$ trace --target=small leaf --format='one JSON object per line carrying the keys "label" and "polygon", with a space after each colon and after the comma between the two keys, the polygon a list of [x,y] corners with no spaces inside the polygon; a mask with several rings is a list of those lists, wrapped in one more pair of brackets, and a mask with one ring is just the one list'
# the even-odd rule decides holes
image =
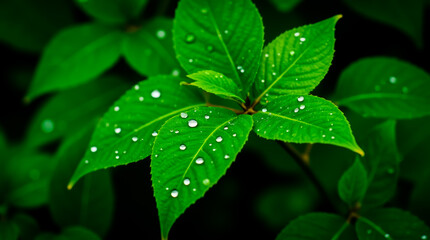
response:
{"label": "small leaf", "polygon": [[339,15],[317,23],[297,28],[287,31],[278,37],[263,49],[263,53],[261,57],[261,64],[251,95],[256,102],[261,101],[266,102],[276,97],[288,94],[307,94],[317,86],[327,73],[332,61],[334,52],[334,29],[336,22],[342,17]]}
{"label": "small leaf", "polygon": [[201,71],[188,75],[187,77],[196,81],[189,84],[200,88],[206,91],[217,95],[225,99],[229,99],[243,103],[245,102],[240,96],[239,88],[234,81],[227,77],[223,74],[215,72],[216,71],[207,70],[205,71]]}
{"label": "small leaf", "polygon": [[145,6],[149,0],[75,0],[80,7],[89,15],[96,19],[106,23],[126,23],[127,21],[135,19],[140,14],[142,10]]}
{"label": "small leaf", "polygon": [[0,221],[0,239],[3,240],[17,240],[19,235],[19,229],[17,225],[13,222],[4,221]]}
{"label": "small leaf", "polygon": [[[423,29],[425,2],[423,0],[406,1],[398,0],[394,1],[390,0],[381,0],[377,1],[369,0],[344,0],[345,3],[352,9],[365,17],[394,27],[401,31],[410,37],[418,47],[422,47],[423,43]],[[388,42],[391,39],[387,39]]]}
{"label": "small leaf", "polygon": [[31,147],[37,147],[51,142],[60,138],[72,135],[79,130],[90,126],[94,126],[96,122],[114,101],[125,92],[128,87],[126,83],[120,78],[116,76],[105,76],[87,84],[80,86],[58,93],[47,101],[36,114],[29,127],[26,139],[26,144]]}
{"label": "small leaf", "polygon": [[245,143],[252,127],[252,118],[248,115],[237,115],[233,112],[222,108],[202,107],[185,112],[185,111],[168,120],[160,130],[154,144],[151,165],[152,182],[156,199],[163,239],[167,239],[168,233],[175,220],[192,204],[203,196],[209,188],[216,184],[230,166]]}
{"label": "small leaf", "polygon": [[333,103],[318,97],[312,96],[291,95],[278,98],[270,102],[257,113],[253,115],[255,123],[254,131],[261,137],[274,140],[279,140],[296,143],[322,143],[335,145],[344,147],[363,155],[364,153],[356,143],[351,131],[349,124],[343,114]]}
{"label": "small leaf", "polygon": [[366,217],[360,217],[356,224],[356,230],[359,240],[377,239],[402,240],[416,239],[423,240],[430,238],[430,229],[420,219],[406,211],[394,208],[389,208],[387,209],[383,209],[373,210],[364,215]]}
{"label": "small leaf", "polygon": [[366,117],[370,117],[400,119],[415,118],[423,116],[430,115],[430,108],[428,107],[430,103],[430,75],[423,70],[409,63],[404,61],[386,57],[372,57],[358,60],[345,69],[340,77],[336,92],[336,96],[340,105],[348,107]]}
{"label": "small leaf", "polygon": [[114,28],[95,23],[66,28],[54,37],[45,49],[36,70],[35,76],[29,90],[27,97],[30,100],[38,96],[48,92],[69,88],[86,82],[97,77],[113,65],[118,60],[121,51],[120,44],[123,34],[118,30]]}
{"label": "small leaf", "polygon": [[302,0],[270,0],[275,7],[276,7],[278,11],[286,13],[287,12],[289,12],[295,8],[298,4],[302,2]]}
{"label": "small leaf", "polygon": [[200,106],[205,106],[203,98],[200,92],[196,89],[184,86],[180,86],[180,81],[185,81],[186,79],[169,76],[156,76],[141,82],[123,95],[109,110],[104,116],[97,126],[92,138],[90,145],[84,157],[78,166],[70,182],[69,188],[80,178],[86,174],[104,168],[123,165],[141,160],[150,155],[152,149],[152,145],[160,127],[164,124],[166,120],[179,113]]}
{"label": "small leaf", "polygon": [[323,240],[330,239],[334,240],[341,239],[345,238],[338,238],[343,235],[345,230],[349,225],[344,218],[337,215],[325,213],[311,213],[300,217],[294,220],[282,230],[282,232],[277,236],[276,240],[294,240],[315,239],[319,239]]}
{"label": "small leaf", "polygon": [[171,74],[177,77],[180,73],[179,63],[177,62],[173,48],[172,35],[172,20],[164,18],[155,18],[141,27],[135,32],[129,32],[124,39],[123,48],[123,53],[125,58],[132,68],[144,76],[153,76],[161,74]]}
{"label": "small leaf", "polygon": [[35,219],[28,215],[22,214],[17,214],[13,216],[12,221],[18,226],[19,230],[19,239],[24,240],[34,240],[39,231],[40,231],[38,223]]}
{"label": "small leaf", "polygon": [[368,183],[367,182],[367,174],[366,170],[360,160],[357,157],[353,164],[342,176],[339,181],[338,186],[338,190],[340,198],[351,207],[354,207],[357,203],[361,203],[361,202],[365,195],[367,188]]}
{"label": "small leaf", "polygon": [[189,74],[204,70],[212,70],[223,74],[234,81],[239,88],[241,98],[246,98],[249,89],[254,79],[259,66],[259,58],[263,44],[263,29],[262,20],[254,4],[249,0],[181,0],[176,11],[174,25],[174,41],[177,57],[181,65]]}

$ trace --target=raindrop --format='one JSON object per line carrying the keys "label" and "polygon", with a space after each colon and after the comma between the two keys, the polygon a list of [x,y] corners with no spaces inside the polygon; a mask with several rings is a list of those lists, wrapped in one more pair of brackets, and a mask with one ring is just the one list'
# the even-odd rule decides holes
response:
{"label": "raindrop", "polygon": [[114,130],[116,134],[119,134],[121,132],[121,128],[115,128]]}
{"label": "raindrop", "polygon": [[139,141],[138,140],[138,137],[134,136],[136,137],[132,137],[132,141],[135,142]]}
{"label": "raindrop", "polygon": [[225,125],[224,130],[228,130],[228,127],[226,126]]}
{"label": "raindrop", "polygon": [[153,137],[156,137],[158,134],[158,132],[154,131],[152,134]]}
{"label": "raindrop", "polygon": [[231,136],[236,137],[238,135],[235,133]]}
{"label": "raindrop", "polygon": [[140,102],[144,101],[144,97],[140,96],[139,99]]}
{"label": "raindrop", "polygon": [[87,164],[89,163],[89,160],[86,160],[84,161],[86,165]]}
{"label": "raindrop", "polygon": [[262,78],[261,83],[264,83],[266,81],[263,79]]}
{"label": "raindrop", "polygon": [[217,141],[218,143],[223,141],[223,138],[220,136],[219,135],[216,139],[216,143]]}
{"label": "raindrop", "polygon": [[265,56],[267,59],[269,56],[269,54],[266,53]]}
{"label": "raindrop", "polygon": [[331,136],[331,139],[335,139],[335,136]]}
{"label": "raindrop", "polygon": [[204,163],[204,159],[200,157],[196,159],[196,164],[200,165]]}
{"label": "raindrop", "polygon": [[323,138],[327,137],[325,136],[327,135],[322,135]]}
{"label": "raindrop", "polygon": [[118,112],[120,110],[119,106],[115,106],[114,109],[114,111]]}
{"label": "raindrop", "polygon": [[184,149],[185,151],[187,147],[185,146],[187,145],[181,144],[179,148],[179,149],[183,151]]}
{"label": "raindrop", "polygon": [[180,114],[181,118],[185,118],[184,119],[188,117],[188,114],[183,112]]}
{"label": "raindrop", "polygon": [[293,34],[295,35],[293,36],[297,37],[301,34],[298,32],[297,32]]}
{"label": "raindrop", "polygon": [[185,186],[186,184],[186,186],[190,185],[190,179],[189,178],[185,178],[183,182]]}
{"label": "raindrop", "polygon": [[121,157],[117,155],[115,158],[118,159]]}
{"label": "raindrop", "polygon": [[383,236],[386,238],[390,238],[390,235],[388,233]]}
{"label": "raindrop", "polygon": [[198,124],[199,123],[195,120],[193,119],[188,121],[188,126],[192,128],[196,127]]}
{"label": "raindrop", "polygon": [[262,112],[267,112],[267,110],[268,109],[264,108],[263,107]]}
{"label": "raindrop", "polygon": [[176,190],[172,190],[171,192],[171,196],[174,198],[178,197],[179,192]]}
{"label": "raindrop", "polygon": [[224,158],[225,159],[229,159],[231,157],[229,155],[225,155]]}
{"label": "raindrop", "polygon": [[158,30],[156,34],[159,39],[164,39],[166,35],[166,32],[163,30]]}
{"label": "raindrop", "polygon": [[426,235],[422,235],[421,238],[422,240],[426,240],[427,238],[427,236]]}
{"label": "raindrop", "polygon": [[395,84],[397,82],[397,78],[393,76],[392,75],[389,79],[389,81],[391,84]]}
{"label": "raindrop", "polygon": [[93,151],[93,153],[97,151],[97,147],[96,146],[92,146],[90,149],[92,153]]}
{"label": "raindrop", "polygon": [[333,113],[329,113],[329,115],[333,115]]}
{"label": "raindrop", "polygon": [[178,134],[179,132],[179,130],[176,130],[175,133]]}
{"label": "raindrop", "polygon": [[301,97],[298,97],[297,101],[299,102],[303,102],[304,101],[304,97],[303,96],[299,96]]}
{"label": "raindrop", "polygon": [[292,56],[296,53],[294,51],[290,51],[290,55]]}
{"label": "raindrop", "polygon": [[224,33],[227,34],[230,32],[227,30],[225,30]]}
{"label": "raindrop", "polygon": [[155,90],[151,92],[151,96],[154,98],[158,98],[162,95],[161,94],[159,90]]}
{"label": "raindrop", "polygon": [[189,63],[192,63],[193,61],[193,59],[189,59]]}
{"label": "raindrop", "polygon": [[300,109],[302,110],[305,109],[305,105],[300,105]]}
{"label": "raindrop", "polygon": [[203,184],[207,186],[208,185],[210,184],[210,180],[208,179],[204,179],[202,182]]}
{"label": "raindrop", "polygon": [[332,131],[334,129],[330,128],[329,127],[329,131]]}
{"label": "raindrop", "polygon": [[302,37],[303,38],[300,38],[301,43],[302,42],[306,41],[306,38]]}
{"label": "raindrop", "polygon": [[294,112],[297,113],[299,110],[299,108],[295,108]]}
{"label": "raindrop", "polygon": [[115,154],[118,154],[120,152],[117,150],[116,149]]}
{"label": "raindrop", "polygon": [[54,129],[54,124],[52,120],[48,119],[47,119],[43,121],[42,120],[41,127],[42,131],[46,133],[51,133]]}
{"label": "raindrop", "polygon": [[195,35],[191,34],[187,34],[185,38],[186,43],[193,43],[194,42],[196,38],[195,39]]}
{"label": "raindrop", "polygon": [[174,69],[171,74],[173,75],[171,76],[176,76],[174,77],[179,76],[180,73],[178,69]]}
{"label": "raindrop", "polygon": [[140,86],[139,88],[139,85],[135,85],[134,88],[135,90],[139,90]]}

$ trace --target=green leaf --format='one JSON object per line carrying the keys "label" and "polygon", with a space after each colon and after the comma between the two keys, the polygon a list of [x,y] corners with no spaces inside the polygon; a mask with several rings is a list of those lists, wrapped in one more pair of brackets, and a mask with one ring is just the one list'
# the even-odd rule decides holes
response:
{"label": "green leaf", "polygon": [[147,76],[153,76],[161,74],[171,74],[177,77],[180,73],[179,63],[177,62],[173,48],[172,35],[172,20],[164,18],[154,18],[134,32],[129,32],[124,39],[123,48],[123,53],[125,58],[131,67],[141,74]]}
{"label": "green leaf", "polygon": [[204,70],[212,70],[223,74],[234,81],[239,88],[241,93],[240,98],[245,98],[258,70],[262,46],[263,46],[263,29],[262,20],[256,8],[250,0],[181,0],[176,11],[174,25],[174,43],[177,57],[181,65],[189,74]]}
{"label": "green leaf", "polygon": [[85,129],[84,131],[69,139],[62,144],[56,156],[58,163],[50,183],[49,206],[52,217],[59,226],[63,227],[78,225],[83,226],[97,233],[101,236],[105,235],[109,229],[113,218],[114,196],[112,183],[108,171],[98,171],[93,174],[85,176],[72,190],[67,190],[67,186],[68,182],[80,160],[84,154],[89,142],[90,138],[91,129]]}
{"label": "green leaf", "polygon": [[345,238],[339,238],[347,228],[349,225],[344,218],[337,215],[325,213],[311,213],[300,217],[294,220],[282,230],[280,234],[277,236],[276,240],[294,240],[315,239],[319,239],[324,240],[329,239],[336,240]]}
{"label": "green leaf", "polygon": [[130,20],[133,20],[138,17],[142,10],[145,6],[149,0],[75,0],[80,7],[90,16],[100,21],[107,23],[125,23]]}
{"label": "green leaf", "polygon": [[278,11],[286,13],[287,12],[289,12],[295,8],[298,4],[302,2],[302,0],[270,0],[271,3],[276,7]]}
{"label": "green leaf", "polygon": [[40,52],[52,36],[58,31],[64,27],[69,25],[73,22],[72,9],[67,0],[45,0],[41,2],[29,0],[2,0],[0,3],[0,41],[4,42],[18,49],[33,52]]}
{"label": "green leaf", "polygon": [[345,106],[367,117],[387,118],[396,119],[414,118],[423,116],[430,115],[430,109],[428,106],[430,103],[430,75],[423,70],[409,63],[404,61],[386,57],[371,57],[358,60],[345,69],[340,77],[336,92],[339,105]]}
{"label": "green leaf", "polygon": [[341,111],[332,103],[324,99],[313,96],[289,95],[275,99],[269,103],[260,111],[253,115],[255,123],[254,131],[261,137],[274,140],[279,140],[296,143],[322,143],[335,145],[344,147],[363,155],[364,153],[356,143],[351,131],[349,124]]}
{"label": "green leaf", "polygon": [[[401,31],[410,37],[418,47],[422,48],[423,42],[423,28],[425,4],[424,0],[405,1],[401,0],[381,0],[377,1],[367,0],[343,0],[350,8],[367,18],[389,25]],[[390,42],[390,39],[386,40]]]}
{"label": "green leaf", "polygon": [[382,239],[395,240],[426,239],[430,236],[430,230],[420,219],[406,211],[394,208],[387,209],[383,209],[373,210],[362,217],[359,218],[356,224],[356,230],[359,240],[368,240],[372,239],[377,240],[384,240]]}
{"label": "green leaf", "polygon": [[69,188],[80,178],[86,174],[97,170],[127,164],[141,160],[150,155],[152,149],[152,145],[159,128],[164,124],[166,120],[179,113],[200,106],[205,106],[202,94],[196,89],[180,85],[179,82],[187,80],[170,76],[157,76],[148,79],[139,83],[123,95],[109,110],[104,116],[97,126],[92,138],[90,145],[83,159],[78,166],[70,182]]}
{"label": "green leaf", "polygon": [[35,239],[38,240],[89,240],[100,240],[101,238],[91,231],[83,227],[77,226],[73,226],[75,227],[71,227],[64,229],[60,235],[55,235],[51,233],[45,233],[40,235]]}
{"label": "green leaf", "polygon": [[367,174],[366,170],[360,160],[357,157],[353,164],[342,176],[339,181],[338,186],[338,190],[340,198],[351,207],[354,207],[357,203],[361,203],[362,200],[365,196],[368,184],[367,179]]}
{"label": "green leaf", "polygon": [[37,147],[61,138],[72,135],[79,130],[88,126],[94,126],[96,122],[114,101],[125,92],[128,87],[126,83],[120,78],[116,76],[105,76],[84,85],[76,87],[72,89],[61,92],[49,99],[40,109],[32,121],[29,127],[26,138],[26,144],[31,147]]}
{"label": "green leaf", "polygon": [[363,206],[368,207],[374,207],[382,205],[388,201],[395,193],[399,170],[400,156],[396,144],[396,121],[387,121],[375,127],[366,138],[367,141],[364,145],[367,155],[361,160],[366,169],[368,174],[368,186],[365,198],[362,203]]}
{"label": "green leaf", "polygon": [[252,118],[248,115],[237,115],[228,109],[208,107],[200,107],[177,115],[166,122],[160,130],[154,144],[154,148],[151,159],[151,170],[154,193],[156,199],[163,239],[167,239],[168,233],[175,220],[192,204],[203,196],[207,190],[215,184],[224,174],[244,145],[252,127]]}
{"label": "green leaf", "polygon": [[3,240],[17,240],[18,238],[19,233],[19,229],[17,225],[15,223],[11,222],[4,221],[0,221],[0,239]]}
{"label": "green leaf", "polygon": [[55,36],[44,50],[42,57],[37,67],[35,75],[27,96],[30,100],[38,96],[48,92],[60,90],[72,87],[89,81],[97,77],[113,65],[119,58],[121,51],[122,32],[112,27],[105,26],[97,23],[81,25],[65,29]]}
{"label": "green leaf", "polygon": [[304,26],[287,31],[278,37],[264,48],[261,58],[261,63],[252,92],[252,96],[256,102],[261,101],[266,102],[276,97],[288,94],[307,94],[317,86],[327,73],[332,61],[334,52],[334,29],[336,22],[341,18],[341,14],[315,24]]}
{"label": "green leaf", "polygon": [[40,231],[38,223],[35,219],[28,215],[22,214],[17,214],[13,216],[12,221],[18,226],[19,232],[19,239],[24,240],[34,240],[39,231]]}
{"label": "green leaf", "polygon": [[226,99],[230,99],[242,103],[246,102],[240,97],[240,92],[239,88],[234,81],[227,77],[223,74],[211,70],[201,71],[186,76],[195,81],[189,84],[190,85],[198,87],[206,91],[217,95],[221,97]]}

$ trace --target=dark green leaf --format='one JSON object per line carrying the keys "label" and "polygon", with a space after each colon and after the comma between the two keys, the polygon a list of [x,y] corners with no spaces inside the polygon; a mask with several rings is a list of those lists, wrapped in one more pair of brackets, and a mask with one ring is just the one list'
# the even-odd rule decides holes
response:
{"label": "dark green leaf", "polygon": [[281,12],[289,12],[295,8],[302,0],[270,0],[275,7]]}
{"label": "dark green leaf", "polygon": [[58,31],[64,27],[69,25],[73,22],[71,7],[67,0],[43,0],[43,2],[39,1],[25,0],[2,0],[0,3],[0,40],[16,48],[27,51],[36,52],[41,51],[50,38]]}
{"label": "dark green leaf", "polygon": [[73,226],[75,227],[71,227],[64,229],[60,235],[55,235],[51,233],[45,233],[40,235],[35,239],[38,240],[100,240],[101,238],[91,231],[85,228],[78,226]]}
{"label": "dark green leaf", "polygon": [[114,76],[106,76],[81,86],[76,87],[72,89],[61,92],[49,99],[41,108],[32,121],[29,128],[26,139],[28,145],[32,147],[40,146],[66,136],[72,135],[80,129],[95,125],[95,123],[115,100],[129,88],[121,78]]}
{"label": "dark green leaf", "polygon": [[150,155],[152,149],[152,145],[159,128],[164,124],[166,120],[179,113],[200,106],[205,106],[203,98],[200,92],[196,89],[184,86],[180,86],[179,82],[187,80],[170,76],[157,76],[141,82],[123,95],[110,109],[99,123],[93,135],[90,146],[87,151],[83,159],[79,165],[70,182],[70,187],[81,177],[88,173],[109,167],[123,165],[141,160]]}
{"label": "dark green leaf", "polygon": [[18,226],[19,232],[19,239],[24,240],[34,240],[35,237],[39,231],[39,226],[36,220],[28,215],[22,214],[17,214],[12,219],[14,223]]}
{"label": "dark green leaf", "polygon": [[59,226],[64,227],[78,225],[83,226],[97,233],[101,236],[104,236],[108,230],[113,218],[113,208],[114,202],[113,189],[110,177],[108,171],[98,171],[93,174],[85,176],[72,190],[67,190],[67,186],[68,182],[80,160],[84,154],[89,142],[91,131],[87,130],[64,142],[60,148],[56,157],[58,164],[54,172],[50,185],[50,209],[52,217]]}
{"label": "dark green leaf", "polygon": [[333,103],[318,97],[312,96],[291,95],[278,98],[270,102],[260,111],[253,115],[255,123],[254,131],[260,136],[269,139],[279,140],[296,143],[320,143],[331,144],[344,147],[363,155],[364,153],[356,143],[351,131],[349,124],[343,114]]}
{"label": "dark green leaf", "polygon": [[339,104],[348,107],[364,116],[371,117],[399,119],[422,117],[420,116],[430,115],[430,110],[429,106],[430,102],[430,75],[423,70],[409,63],[392,58],[384,57],[373,57],[361,59],[352,64],[341,74],[336,92],[336,96],[339,100]]}
{"label": "dark green leaf", "polygon": [[365,195],[367,188],[368,183],[367,180],[367,174],[366,170],[360,160],[360,159],[356,158],[355,162],[353,164],[342,176],[339,181],[338,188],[339,195],[341,199],[351,207],[354,207],[357,203],[361,203],[361,202]]}
{"label": "dark green leaf", "polygon": [[168,233],[175,220],[192,204],[203,196],[209,188],[213,186],[224,174],[246,142],[252,126],[252,117],[248,115],[237,115],[228,109],[208,107],[200,107],[177,115],[166,122],[160,130],[154,144],[151,165],[152,181],[159,214],[162,235],[163,239],[167,239]]}
{"label": "dark green leaf", "polygon": [[263,27],[261,18],[257,10],[250,0],[181,0],[176,11],[174,26],[174,42],[178,60],[182,66],[189,74],[204,70],[211,70],[222,73],[235,82],[239,88],[241,93],[240,97],[244,99],[247,95],[249,89],[255,77],[259,64],[259,58],[263,44]]}
{"label": "dark green leaf", "polygon": [[391,240],[407,240],[416,239],[421,240],[427,239],[430,235],[430,230],[420,219],[406,211],[394,208],[390,208],[388,209],[382,209],[374,210],[364,215],[365,217],[359,218],[356,224],[356,231],[360,240],[382,240],[386,239]]}
{"label": "dark green leaf", "polygon": [[211,70],[201,71],[186,76],[196,81],[189,84],[190,85],[196,86],[206,91],[217,95],[223,98],[227,99],[231,99],[238,102],[242,103],[246,102],[240,97],[240,94],[239,88],[234,81],[227,77],[223,74]]}
{"label": "dark green leaf", "polygon": [[340,15],[328,19],[311,25],[309,25],[297,28],[287,31],[281,35],[264,48],[261,63],[257,77],[253,87],[252,95],[255,100],[266,102],[276,97],[288,94],[307,94],[317,86],[327,73],[332,61],[334,52],[334,29],[336,22],[340,19]]}
{"label": "dark green leaf", "polygon": [[345,238],[340,238],[349,225],[344,218],[337,215],[325,213],[313,213],[306,215],[302,216],[293,221],[283,229],[281,233],[277,236],[276,240],[302,240],[306,239],[319,240],[326,240],[330,239],[334,240],[343,239]]}
{"label": "dark green leaf", "polygon": [[180,68],[175,56],[172,39],[172,19],[156,18],[147,23],[134,32],[129,32],[124,39],[123,48],[123,53],[125,58],[130,65],[132,67],[141,74],[147,76],[153,76],[161,74],[171,74],[177,77],[180,73]]}
{"label": "dark green leaf", "polygon": [[[380,0],[376,1],[370,0],[343,0],[352,9],[366,17],[386,24],[396,28],[409,36],[418,47],[422,47],[423,41],[423,36],[424,8],[425,4],[424,0],[415,0],[411,1],[397,0]],[[391,39],[387,39],[389,42]]]}
{"label": "dark green leaf", "polygon": [[17,225],[15,223],[11,222],[4,221],[0,221],[0,239],[3,240],[17,240],[18,238],[19,233],[19,229]]}
{"label": "dark green leaf", "polygon": [[121,43],[123,35],[120,31],[114,28],[95,23],[66,28],[54,37],[45,49],[36,71],[35,75],[27,96],[28,99],[32,99],[42,94],[53,91],[69,88],[89,81],[97,77],[114,64],[119,58],[121,51]]}
{"label": "dark green leaf", "polygon": [[98,20],[108,23],[124,23],[137,17],[145,6],[149,0],[75,0],[80,7],[89,15]]}

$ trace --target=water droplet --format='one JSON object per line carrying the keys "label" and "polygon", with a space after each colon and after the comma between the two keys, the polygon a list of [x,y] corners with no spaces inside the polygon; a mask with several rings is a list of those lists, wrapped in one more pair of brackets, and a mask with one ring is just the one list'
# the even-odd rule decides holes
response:
{"label": "water droplet", "polygon": [[269,56],[269,54],[266,53],[265,56],[267,59]]}
{"label": "water droplet", "polygon": [[134,136],[136,137],[132,137],[132,141],[135,142],[139,141],[138,140],[138,137]]}
{"label": "water droplet", "polygon": [[158,30],[156,33],[156,34],[159,39],[164,39],[166,35],[166,32],[163,30]]}
{"label": "water droplet", "polygon": [[92,146],[90,149],[92,153],[93,151],[93,153],[97,151],[97,147],[96,146]]}
{"label": "water droplet", "polygon": [[333,113],[329,113],[329,115],[333,115]]}
{"label": "water droplet", "polygon": [[208,9],[206,8],[202,8],[201,11],[201,13],[206,14],[208,11]]}
{"label": "water droplet", "polygon": [[205,115],[205,119],[209,119],[211,117],[209,115]]}
{"label": "water droplet", "polygon": [[302,42],[306,41],[306,38],[302,37],[303,38],[300,38],[301,43]]}
{"label": "water droplet", "polygon": [[152,134],[153,137],[156,137],[158,134],[158,132],[154,131]]}
{"label": "water droplet", "polygon": [[116,149],[115,154],[118,154],[120,152],[117,150]]}
{"label": "water droplet", "polygon": [[185,42],[188,43],[193,43],[194,42],[196,38],[195,39],[195,35],[191,34],[187,34],[185,38]]}
{"label": "water droplet", "polygon": [[422,240],[426,240],[427,238],[427,236],[426,235],[422,235],[421,238]]}
{"label": "water droplet", "polygon": [[210,180],[208,179],[204,179],[202,182],[203,184],[207,186],[208,185],[210,184]]}
{"label": "water droplet", "polygon": [[297,37],[301,34],[298,32],[297,32],[293,34],[295,35],[293,36]]}
{"label": "water droplet", "polygon": [[139,99],[140,102],[144,101],[144,97],[140,96]]}
{"label": "water droplet", "polygon": [[262,78],[261,83],[264,83],[266,81],[263,79]]}
{"label": "water droplet", "polygon": [[300,105],[300,108],[301,110],[305,109],[305,105],[301,104],[303,105]]}
{"label": "water droplet", "polygon": [[193,119],[188,121],[188,126],[192,128],[196,127],[198,124],[199,123],[195,120]]}
{"label": "water droplet", "polygon": [[393,76],[392,75],[389,79],[389,81],[391,84],[395,84],[397,82],[397,78]]}
{"label": "water droplet", "polygon": [[49,119],[44,119],[46,120],[42,121],[41,126],[42,131],[46,133],[51,133],[54,129],[54,123],[53,121]]}
{"label": "water droplet", "polygon": [[304,101],[304,97],[302,96],[301,96],[297,98],[298,103],[299,102],[303,102]]}
{"label": "water droplet", "polygon": [[180,72],[178,69],[174,69],[171,74],[173,75],[171,76],[176,76],[174,77],[179,76]]}
{"label": "water droplet", "polygon": [[402,87],[402,93],[406,94],[406,92],[407,94],[409,90],[408,87]]}
{"label": "water droplet", "polygon": [[178,134],[179,132],[179,130],[176,130],[175,133]]}
{"label": "water droplet", "polygon": [[225,155],[224,157],[225,159],[229,159],[231,157],[229,155]]}
{"label": "water droplet", "polygon": [[334,129],[330,128],[329,127],[329,131],[332,131]]}
{"label": "water droplet", "polygon": [[135,90],[139,90],[140,86],[139,88],[139,85],[135,85],[134,88]]}
{"label": "water droplet", "polygon": [[193,59],[190,59],[188,60],[190,64],[191,63],[193,62]]}
{"label": "water droplet", "polygon": [[230,32],[227,30],[225,30],[224,33],[227,34]]}
{"label": "water droplet", "polygon": [[185,146],[187,145],[181,144],[179,148],[179,149],[183,151],[184,149],[185,151],[187,147]]}
{"label": "water droplet", "polygon": [[188,117],[188,114],[183,112],[180,114],[181,118],[185,118],[184,119]]}
{"label": "water droplet", "polygon": [[390,235],[388,233],[383,236],[386,238],[390,238]]}
{"label": "water droplet", "polygon": [[299,110],[299,108],[295,108],[294,111],[296,114]]}
{"label": "water droplet", "polygon": [[231,136],[236,137],[238,135],[235,133]]}
{"label": "water droplet", "polygon": [[115,106],[114,109],[114,111],[118,112],[120,109],[120,107],[119,106]]}
{"label": "water droplet", "polygon": [[89,160],[86,160],[84,161],[86,165],[87,164],[89,163]]}
{"label": "water droplet", "polygon": [[223,138],[220,136],[219,135],[216,139],[216,143],[217,141],[218,143],[223,141]]}
{"label": "water droplet", "polygon": [[331,139],[335,139],[335,136],[331,136]]}
{"label": "water droplet", "polygon": [[295,51],[290,51],[290,54],[292,57],[295,53]]}
{"label": "water droplet", "polygon": [[174,198],[178,197],[179,192],[176,190],[172,190],[171,192],[171,196]]}
{"label": "water droplet", "polygon": [[224,130],[228,130],[228,127],[226,126],[225,125]]}
{"label": "water droplet", "polygon": [[183,182],[185,186],[186,184],[186,186],[190,185],[190,179],[189,178],[185,178]]}
{"label": "water droplet", "polygon": [[116,134],[119,134],[121,132],[121,128],[115,128],[114,130]]}
{"label": "water droplet", "polygon": [[322,137],[325,138],[327,136],[323,134]]}
{"label": "water droplet", "polygon": [[117,155],[115,158],[118,159],[121,157]]}
{"label": "water droplet", "polygon": [[263,107],[262,112],[267,112],[267,110],[268,109],[264,108]]}
{"label": "water droplet", "polygon": [[196,164],[200,165],[204,163],[204,159],[200,157],[196,159]]}
{"label": "water droplet", "polygon": [[157,99],[158,98],[162,95],[161,94],[159,90],[155,90],[151,92],[151,95],[152,97]]}
{"label": "water droplet", "polygon": [[213,50],[213,46],[212,45],[208,45],[206,49],[207,49],[208,52],[212,52]]}

